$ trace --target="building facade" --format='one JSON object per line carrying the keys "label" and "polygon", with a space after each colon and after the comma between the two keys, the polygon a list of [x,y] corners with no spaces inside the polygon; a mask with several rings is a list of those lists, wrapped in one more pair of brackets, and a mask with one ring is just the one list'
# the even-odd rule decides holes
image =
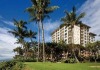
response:
{"label": "building facade", "polygon": [[95,40],[95,36],[97,35],[93,33],[89,33],[89,40],[92,44]]}
{"label": "building facade", "polygon": [[[86,45],[88,42],[92,42],[92,43],[95,41],[95,37],[96,35],[92,33],[89,33],[90,26],[86,25],[82,23],[82,24],[77,24],[77,25],[74,25],[73,30],[71,30],[71,26],[66,26],[66,25],[61,26],[56,29],[57,29],[52,32],[52,42],[55,42],[58,43],[61,40],[65,41],[68,44],[74,43],[74,44],[79,44],[83,46],[86,46]],[[72,34],[72,33],[74,33]],[[73,32],[72,31],[73,31]],[[73,36],[72,35],[73,35]]]}

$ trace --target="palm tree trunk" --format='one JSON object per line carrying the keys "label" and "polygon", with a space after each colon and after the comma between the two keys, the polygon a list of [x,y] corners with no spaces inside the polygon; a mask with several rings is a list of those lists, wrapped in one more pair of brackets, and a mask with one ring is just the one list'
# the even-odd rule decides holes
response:
{"label": "palm tree trunk", "polygon": [[79,63],[79,61],[75,53],[75,50],[73,50],[74,56],[77,63]]}
{"label": "palm tree trunk", "polygon": [[45,47],[44,42],[45,44],[44,37],[44,29],[42,21],[40,19],[40,23],[42,27],[42,38],[43,50],[43,62],[45,62]]}
{"label": "palm tree trunk", "polygon": [[53,50],[51,48],[51,53],[50,58],[51,56],[51,61],[53,61]]}
{"label": "palm tree trunk", "polygon": [[42,26],[42,38],[43,50],[43,62],[45,62],[45,47],[44,43],[45,45],[44,36],[44,29],[42,21],[40,19],[40,22]]}
{"label": "palm tree trunk", "polygon": [[32,37],[30,37],[31,43],[33,43]]}
{"label": "palm tree trunk", "polygon": [[66,53],[66,59],[68,59],[68,50]]}
{"label": "palm tree trunk", "polygon": [[39,54],[40,42],[40,24],[38,22],[38,52],[37,59],[37,63],[39,60]]}

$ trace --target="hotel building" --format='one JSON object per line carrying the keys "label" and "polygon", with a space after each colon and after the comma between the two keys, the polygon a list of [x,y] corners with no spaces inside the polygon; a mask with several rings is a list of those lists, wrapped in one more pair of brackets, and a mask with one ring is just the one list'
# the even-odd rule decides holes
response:
{"label": "hotel building", "polygon": [[[74,44],[79,44],[85,47],[88,42],[90,42],[93,43],[95,41],[95,36],[97,35],[93,33],[91,33],[89,32],[90,26],[87,25],[82,23],[81,24],[74,25],[74,27],[73,27],[73,32],[72,33],[71,26],[66,26],[66,25],[61,26],[56,29],[57,29],[52,32],[52,42],[55,42],[58,43],[61,40],[65,41],[67,44],[71,44],[72,43],[72,35],[73,35],[73,42]],[[72,34],[73,33],[73,34]]]}

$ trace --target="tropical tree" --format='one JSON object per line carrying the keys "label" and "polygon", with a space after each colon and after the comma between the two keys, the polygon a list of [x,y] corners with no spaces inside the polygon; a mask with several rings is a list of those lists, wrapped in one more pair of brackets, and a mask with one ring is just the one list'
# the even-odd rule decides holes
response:
{"label": "tropical tree", "polygon": [[27,27],[25,25],[28,23],[23,21],[24,20],[18,21],[17,22],[14,18],[14,23],[15,27],[12,31],[8,31],[11,33],[17,38],[17,42],[16,43],[24,44],[24,38],[26,34],[26,31]]}
{"label": "tropical tree", "polygon": [[[26,60],[27,58],[27,53],[28,53],[33,42],[32,39],[35,38],[36,38],[36,32],[34,32],[30,30],[28,30],[26,26],[27,22],[25,22],[21,20],[22,21],[16,21],[14,18],[14,23],[15,27],[12,31],[8,31],[11,33],[17,38],[17,42],[16,43],[21,45],[21,47],[18,47],[13,50],[18,53],[21,51],[18,51],[22,49],[23,51],[23,55]],[[25,39],[25,38],[29,38],[29,39]],[[30,38],[31,42],[29,41]]]}
{"label": "tropical tree", "polygon": [[14,49],[13,50],[16,54],[14,57],[14,59],[18,59],[18,60],[23,57],[23,50],[20,46],[18,47],[17,47]]}
{"label": "tropical tree", "polygon": [[17,38],[17,42],[16,43],[21,45],[21,47],[18,47],[14,49],[14,53],[15,52],[19,53],[19,55],[16,55],[15,58],[18,57],[18,58],[22,55],[24,54],[24,49],[23,51],[25,41],[24,40],[25,34],[26,36],[26,31],[27,27],[26,26],[27,22],[22,21],[24,20],[16,21],[14,18],[14,23],[15,27],[12,31],[8,31],[11,33]]}
{"label": "tropical tree", "polygon": [[65,41],[61,40],[60,40],[58,44],[58,46],[62,48],[62,56],[64,60],[66,60],[68,55],[68,50],[69,48]]}
{"label": "tropical tree", "polygon": [[[74,37],[73,39],[74,35],[73,37],[74,33],[74,25],[75,25],[80,23],[80,19],[84,17],[85,15],[85,13],[82,13],[78,15],[76,13],[76,9],[77,8],[73,7],[71,12],[65,11],[65,15],[66,13],[65,17],[61,18],[61,22],[62,21],[65,23],[63,24],[71,27],[71,39],[72,43],[71,41],[72,47],[74,46]],[[77,62],[79,62],[76,56],[75,58]],[[75,53],[73,48],[72,52],[73,50],[73,53]],[[75,57],[75,54],[74,55]]]}
{"label": "tropical tree", "polygon": [[[25,53],[27,59],[28,54],[27,56],[28,53],[29,55],[29,49],[30,51],[31,47],[36,47],[34,46],[35,44],[33,41],[33,39],[36,39],[36,35],[37,33],[31,30],[26,30],[26,34],[25,37],[30,39],[29,42],[25,42],[24,44],[25,48],[26,55]],[[30,42],[30,40],[31,40],[31,41]],[[35,48],[34,49],[35,51]]]}
{"label": "tropical tree", "polygon": [[21,47],[16,47],[16,48],[12,50],[15,52],[17,52],[17,55],[23,55],[23,51]]}
{"label": "tropical tree", "polygon": [[100,53],[99,55],[100,47],[100,41],[97,41],[93,43],[94,47],[93,45],[92,51],[94,54],[94,58],[95,62],[97,62],[97,58],[98,60]]}
{"label": "tropical tree", "polygon": [[24,42],[25,42],[23,38],[21,37],[19,38],[17,38],[17,42],[16,43],[21,45],[22,49],[23,48]]}
{"label": "tropical tree", "polygon": [[56,52],[55,52],[57,45],[58,44],[53,42],[50,42],[46,43],[46,48],[45,46],[46,52],[46,54],[50,57],[47,57],[51,59],[50,60],[52,63],[55,59],[55,58],[58,54],[56,56]]}
{"label": "tropical tree", "polygon": [[29,52],[30,48],[30,43],[29,42],[25,42],[24,45],[24,54],[26,60],[28,55],[26,54]]}
{"label": "tropical tree", "polygon": [[38,33],[31,31],[33,30],[29,30],[26,32],[26,36],[28,39],[29,37],[32,43],[34,38],[35,40],[36,38],[36,34]]}
{"label": "tropical tree", "polygon": [[[48,17],[48,14],[52,12],[59,7],[57,6],[53,6],[49,7],[50,1],[51,0],[31,0],[33,4],[32,7],[27,8],[27,10],[30,14],[32,18],[30,19],[32,20],[36,20],[34,21],[38,22],[38,26],[40,23],[42,30],[42,36],[43,50],[43,61],[45,61],[45,47],[44,42],[45,44],[44,37],[44,33],[43,20],[46,18],[44,17]],[[38,45],[38,47],[39,47],[39,46]],[[39,51],[39,50],[38,49],[38,51]],[[38,55],[39,55],[39,54],[38,53]]]}

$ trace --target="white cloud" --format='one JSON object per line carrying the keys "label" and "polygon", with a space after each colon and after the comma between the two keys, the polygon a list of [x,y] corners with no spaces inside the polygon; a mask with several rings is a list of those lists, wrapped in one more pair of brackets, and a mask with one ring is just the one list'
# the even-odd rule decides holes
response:
{"label": "white cloud", "polygon": [[[4,58],[8,59],[6,58],[12,58],[14,55],[13,51],[11,50],[13,49],[1,48],[0,47],[1,52],[0,50],[1,55],[0,53],[0,59]],[[9,47],[9,46],[8,45],[8,47]]]}
{"label": "white cloud", "polygon": [[[13,49],[17,47],[19,45],[15,44],[16,40],[16,38],[11,34],[7,32],[12,30],[9,28],[6,27],[12,26],[11,27],[15,26],[14,25],[12,21],[9,21],[4,18],[1,16],[0,17],[0,22],[1,20],[0,25],[1,25],[0,28],[0,60],[5,59],[13,58],[14,54],[15,55],[13,51]],[[9,26],[8,26],[8,25],[9,25]]]}
{"label": "white cloud", "polygon": [[55,21],[53,22],[50,20],[45,23],[44,24],[45,36],[45,41],[47,42],[51,42],[51,32],[52,32],[58,27],[60,27],[58,26],[62,23],[59,21]]}
{"label": "white cloud", "polygon": [[49,21],[46,22],[44,26],[45,30],[45,31],[49,31],[54,30],[58,27],[59,27],[60,23],[60,21],[55,21],[53,22],[49,20]]}
{"label": "white cloud", "polygon": [[5,20],[2,20],[2,22],[8,25],[13,26],[14,26],[13,22]]}
{"label": "white cloud", "polygon": [[0,19],[1,23],[0,24],[5,24],[10,26],[14,26],[14,23],[11,21],[6,20],[5,18],[0,15]]}
{"label": "white cloud", "polygon": [[50,35],[45,33],[45,42],[51,42],[52,40]]}
{"label": "white cloud", "polygon": [[[100,0],[87,0],[80,8],[78,11],[78,13],[85,12],[86,14],[86,15],[82,20],[83,22],[90,26],[91,26],[91,27],[90,31],[97,34],[98,36],[100,33]],[[96,37],[96,40],[100,40],[100,37]]]}
{"label": "white cloud", "polygon": [[13,50],[16,46],[17,48],[17,44],[13,44],[16,42],[16,38],[12,35],[7,32],[12,29],[6,28],[1,28],[0,26],[0,59],[2,59],[6,58],[4,59],[11,58],[15,55],[14,54]]}

